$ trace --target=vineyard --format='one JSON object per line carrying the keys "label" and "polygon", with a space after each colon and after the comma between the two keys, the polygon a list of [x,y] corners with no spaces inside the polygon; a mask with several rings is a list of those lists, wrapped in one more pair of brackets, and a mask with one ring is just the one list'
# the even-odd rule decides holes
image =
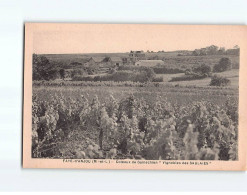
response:
{"label": "vineyard", "polygon": [[138,96],[131,94],[121,98],[115,94],[111,94],[105,95],[104,99],[95,93],[89,94],[83,90],[79,95],[66,95],[65,93],[54,90],[44,90],[47,92],[37,90],[33,92],[32,121],[32,158],[66,158],[89,159],[133,159],[162,160],[238,160],[238,104],[237,98],[227,97],[221,105],[208,100],[192,101],[183,105],[172,102],[165,96],[157,96],[151,101],[145,96]]}

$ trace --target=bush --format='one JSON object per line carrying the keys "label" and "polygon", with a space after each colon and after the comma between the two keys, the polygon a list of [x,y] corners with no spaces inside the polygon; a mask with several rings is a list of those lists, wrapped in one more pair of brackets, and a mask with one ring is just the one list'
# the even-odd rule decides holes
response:
{"label": "bush", "polygon": [[119,71],[112,74],[110,74],[99,76],[92,77],[88,76],[76,76],[71,80],[78,81],[111,81],[120,82],[125,81],[140,82],[144,82],[153,81],[155,74],[152,69],[146,69],[140,72],[124,71]]}
{"label": "bush", "polygon": [[209,76],[206,74],[200,75],[202,74],[193,74],[191,75],[185,75],[181,77],[174,77],[168,82],[181,81],[185,81],[196,80],[203,79]]}
{"label": "bush", "polygon": [[221,59],[218,64],[215,65],[213,69],[215,73],[216,72],[223,72],[229,70],[233,69],[232,68],[231,61],[229,58],[221,58]]}
{"label": "bush", "polygon": [[169,68],[162,66],[164,67],[154,67],[152,68],[156,74],[171,74],[184,73],[184,70],[176,68]]}
{"label": "bush", "polygon": [[120,71],[142,71],[150,68],[148,67],[143,66],[129,65],[123,65],[125,66],[121,66],[117,69]]}
{"label": "bush", "polygon": [[239,69],[239,62],[235,62],[237,63],[232,63],[232,69]]}
{"label": "bush", "polygon": [[119,67],[118,71],[119,70],[134,71],[145,71],[150,69],[154,71],[155,74],[169,74],[184,73],[184,70],[176,68],[168,68],[164,66],[162,66],[156,67],[158,66],[153,67],[149,68],[151,67],[140,66],[128,65],[127,66],[123,66]]}
{"label": "bush", "polygon": [[203,74],[209,74],[211,71],[211,67],[207,65],[203,64],[198,67],[193,68],[193,72]]}
{"label": "bush", "polygon": [[228,79],[224,77],[216,75],[214,75],[211,79],[210,86],[226,86],[230,85],[231,81]]}
{"label": "bush", "polygon": [[152,82],[163,82],[163,80],[164,82],[163,77],[156,77],[154,78],[153,78]]}

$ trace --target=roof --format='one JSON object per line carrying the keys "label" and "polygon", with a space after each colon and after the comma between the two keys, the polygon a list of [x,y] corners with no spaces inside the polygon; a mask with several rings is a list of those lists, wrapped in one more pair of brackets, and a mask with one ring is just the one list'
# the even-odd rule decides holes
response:
{"label": "roof", "polygon": [[110,61],[110,57],[106,57],[101,61],[104,62],[109,62]]}
{"label": "roof", "polygon": [[119,62],[123,60],[119,57],[111,57],[111,60],[114,61]]}
{"label": "roof", "polygon": [[96,62],[101,62],[106,58],[104,57],[91,57],[90,60],[92,59],[93,60]]}

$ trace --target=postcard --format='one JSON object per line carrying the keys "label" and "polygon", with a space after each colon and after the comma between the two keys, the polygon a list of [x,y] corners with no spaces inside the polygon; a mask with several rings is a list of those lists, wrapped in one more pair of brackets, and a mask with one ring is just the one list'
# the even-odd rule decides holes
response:
{"label": "postcard", "polygon": [[235,171],[246,170],[247,150],[247,76],[247,61],[246,57],[247,49],[247,27],[243,25],[175,25],[153,24],[87,24],[53,23],[25,23],[24,93],[23,118],[23,168],[61,168],[84,169],[128,169],[167,170],[224,170]]}

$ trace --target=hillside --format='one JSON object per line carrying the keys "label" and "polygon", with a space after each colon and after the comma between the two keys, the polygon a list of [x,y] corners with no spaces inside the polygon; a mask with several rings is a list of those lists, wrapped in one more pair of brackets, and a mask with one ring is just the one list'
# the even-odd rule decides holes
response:
{"label": "hillside", "polygon": [[[180,68],[184,69],[199,65],[204,64],[211,66],[211,67],[218,63],[221,58],[226,57],[230,58],[231,62],[232,62],[233,66],[237,66],[239,63],[239,56],[237,55],[216,55],[194,56],[189,56],[183,55],[179,56],[178,54],[185,53],[185,51],[176,51],[172,52],[157,52],[149,53],[145,52],[146,57],[147,59],[151,59],[155,58],[156,59],[163,60],[165,64],[165,66],[173,68]],[[91,57],[118,57],[122,58],[130,56],[129,55],[129,53],[88,53],[86,54],[43,54],[49,61],[53,61],[60,62],[64,64],[68,65],[73,62],[84,63]]]}

